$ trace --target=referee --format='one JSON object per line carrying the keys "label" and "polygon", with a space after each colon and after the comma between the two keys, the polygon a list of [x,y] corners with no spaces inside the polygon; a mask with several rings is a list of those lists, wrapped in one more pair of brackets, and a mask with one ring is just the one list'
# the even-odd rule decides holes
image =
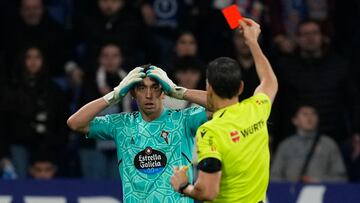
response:
{"label": "referee", "polygon": [[233,59],[222,57],[214,60],[208,65],[207,74],[207,106],[214,112],[212,120],[205,123],[198,129],[196,134],[199,162],[198,167],[199,171],[198,178],[194,185],[190,184],[186,174],[187,167],[180,168],[175,167],[173,176],[170,181],[174,190],[198,200],[226,203],[258,203],[264,201],[269,179],[269,166],[270,160],[268,142],[267,120],[270,114],[271,106],[276,94],[278,86],[276,77],[267,59],[264,55],[257,41],[260,33],[260,26],[252,20],[245,18],[240,24],[240,30],[254,58],[257,73],[260,80],[260,84],[255,91],[253,96],[239,103],[238,96],[242,93],[244,85],[241,79],[241,72],[238,63]]}

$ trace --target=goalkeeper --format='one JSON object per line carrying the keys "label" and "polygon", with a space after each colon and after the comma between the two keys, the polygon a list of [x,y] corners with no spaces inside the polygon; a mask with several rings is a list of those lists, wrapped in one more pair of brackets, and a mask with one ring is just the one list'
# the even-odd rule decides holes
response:
{"label": "goalkeeper", "polygon": [[[189,165],[192,154],[192,149],[194,142],[194,136],[198,127],[207,121],[206,110],[202,107],[193,107],[182,110],[171,110],[164,107],[162,101],[165,95],[195,103],[205,107],[206,101],[206,91],[192,90],[176,86],[167,76],[163,70],[154,66],[146,65],[132,70],[113,91],[103,97],[86,104],[68,119],[68,126],[73,130],[87,134],[87,137],[104,140],[113,140],[116,144],[118,160],[118,168],[122,181],[123,201],[127,203],[136,202],[160,202],[181,202],[185,203],[194,202],[191,198],[183,196],[173,190],[169,182],[172,174],[173,167],[177,165]],[[129,91],[136,100],[139,108],[138,112],[114,114],[99,117],[95,116],[107,107],[120,101]],[[188,175],[192,182],[192,175],[189,170]]]}
{"label": "goalkeeper", "polygon": [[216,59],[207,66],[207,86],[208,102],[207,107],[214,112],[212,120],[202,125],[198,130],[196,135],[199,159],[198,164],[199,174],[195,184],[191,185],[186,173],[186,168],[175,168],[171,183],[175,191],[197,199],[225,203],[258,203],[264,201],[269,179],[269,155],[267,123],[271,108],[271,104],[275,97],[278,85],[276,77],[267,59],[262,52],[257,40],[260,33],[260,26],[252,20],[244,18],[240,23],[242,33],[246,43],[250,50],[254,59],[257,73],[261,83],[256,89],[253,96],[239,103],[237,98],[242,92],[244,85],[241,79],[241,73],[239,65],[235,60],[223,57]]}

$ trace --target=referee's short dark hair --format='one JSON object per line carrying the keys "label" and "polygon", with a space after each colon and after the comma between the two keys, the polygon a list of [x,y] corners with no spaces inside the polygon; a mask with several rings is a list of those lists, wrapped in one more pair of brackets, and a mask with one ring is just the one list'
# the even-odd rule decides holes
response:
{"label": "referee's short dark hair", "polygon": [[228,57],[219,57],[208,64],[207,71],[207,76],[208,82],[212,87],[216,94],[222,98],[230,99],[237,95],[241,84],[242,76],[241,70],[239,65],[237,61]]}

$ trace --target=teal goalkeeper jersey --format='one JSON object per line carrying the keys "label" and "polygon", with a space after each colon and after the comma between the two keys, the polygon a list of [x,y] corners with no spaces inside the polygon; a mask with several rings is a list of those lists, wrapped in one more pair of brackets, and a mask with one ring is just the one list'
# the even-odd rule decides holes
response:
{"label": "teal goalkeeper jersey", "polygon": [[[137,203],[142,202],[157,203],[161,203],[165,202],[170,203],[186,203],[195,202],[190,198],[182,196],[173,190],[170,184],[170,179],[173,173],[173,167],[188,165],[191,163],[192,151],[194,144],[194,138],[197,128],[202,124],[207,121],[205,109],[201,107],[192,107],[181,110],[172,110],[165,108],[160,117],[150,122],[147,122],[143,120],[140,112],[113,114],[95,118],[91,121],[88,138],[92,138],[104,140],[114,140],[117,149],[118,163],[118,167],[122,181],[123,189],[123,201],[126,203]],[[188,175],[191,182],[193,178],[192,170],[188,170]]]}

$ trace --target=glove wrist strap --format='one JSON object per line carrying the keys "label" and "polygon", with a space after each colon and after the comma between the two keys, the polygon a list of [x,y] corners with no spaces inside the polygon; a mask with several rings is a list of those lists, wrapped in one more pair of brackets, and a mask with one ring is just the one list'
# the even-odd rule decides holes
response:
{"label": "glove wrist strap", "polygon": [[116,91],[112,91],[102,97],[109,105],[112,105],[117,103],[121,100],[120,99],[118,96],[116,99],[115,92]]}
{"label": "glove wrist strap", "polygon": [[181,87],[175,87],[175,91],[171,94],[172,97],[183,100],[184,98],[185,93],[187,90],[187,88]]}

